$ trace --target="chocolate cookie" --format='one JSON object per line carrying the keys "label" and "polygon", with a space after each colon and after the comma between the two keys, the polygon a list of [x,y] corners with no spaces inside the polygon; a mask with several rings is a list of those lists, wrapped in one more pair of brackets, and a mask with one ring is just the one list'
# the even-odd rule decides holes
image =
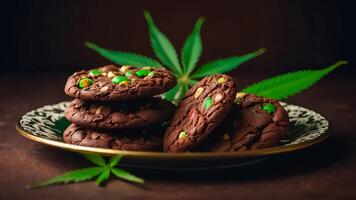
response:
{"label": "chocolate cookie", "polygon": [[183,152],[188,151],[198,145],[214,130],[227,114],[233,104],[235,93],[235,87],[232,78],[223,74],[219,74],[204,78],[189,90],[178,106],[171,122],[164,136],[164,150],[168,152]]}
{"label": "chocolate cookie", "polygon": [[108,65],[100,68],[89,70],[83,70],[75,73],[69,77],[65,86],[65,93],[70,96],[86,100],[90,100],[97,101],[95,100],[107,101],[118,101],[142,98],[143,97],[149,97],[163,93],[176,85],[176,79],[169,71],[163,68],[157,68],[147,67],[139,68],[128,66],[119,67],[112,65]]}
{"label": "chocolate cookie", "polygon": [[212,133],[219,137],[214,139],[216,144],[212,146],[211,150],[214,151],[224,152],[229,151],[243,151],[253,149],[258,149],[272,147],[278,145],[281,139],[285,137],[287,133],[287,128],[289,121],[288,113],[278,101],[256,96],[252,94],[236,93],[236,104],[228,116],[232,120],[228,120],[216,129],[216,133]]}
{"label": "chocolate cookie", "polygon": [[160,127],[151,127],[144,129],[139,129],[120,131],[101,131],[82,127],[73,123],[65,130],[63,136],[64,142],[77,145],[101,148],[106,148],[122,150],[135,151],[157,151],[162,149],[162,139],[160,135],[164,129]]}
{"label": "chocolate cookie", "polygon": [[166,120],[172,116],[174,109],[174,105],[158,97],[154,98],[150,98],[143,100],[136,100],[128,102],[105,102],[85,101],[80,99],[76,99],[71,102],[65,111],[65,115],[68,120],[82,126],[96,128],[115,129],[138,128],[161,122]]}

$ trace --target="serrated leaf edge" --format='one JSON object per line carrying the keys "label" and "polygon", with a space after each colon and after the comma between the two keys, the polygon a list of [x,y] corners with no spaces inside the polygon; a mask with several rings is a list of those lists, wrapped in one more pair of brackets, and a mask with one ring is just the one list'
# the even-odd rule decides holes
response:
{"label": "serrated leaf edge", "polygon": [[[173,45],[167,36],[161,32],[155,24],[149,12],[148,11],[144,11],[144,16],[146,20],[148,25],[151,44],[152,49],[153,49],[155,54],[166,67],[170,68],[173,72],[178,74],[182,76],[183,72],[180,66],[178,56],[175,49]],[[159,41],[157,37],[155,40],[155,36],[157,36],[157,34],[164,40],[165,40],[167,47],[165,48],[169,48],[172,54],[172,56],[168,55],[171,53],[166,52],[164,47]],[[154,44],[159,45],[159,50]],[[162,53],[160,49],[164,49]]]}
{"label": "serrated leaf edge", "polygon": [[[191,70],[192,72],[196,66],[196,64],[199,60],[200,57],[202,53],[202,42],[200,34],[201,29],[202,25],[204,22],[204,18],[200,17],[195,24],[192,33],[189,34],[184,43],[181,52],[181,60],[184,74],[190,74]],[[192,56],[196,54],[195,58]]]}
{"label": "serrated leaf edge", "polygon": [[[266,52],[266,48],[261,48],[257,50],[240,56],[236,56],[225,58],[213,60],[206,63],[197,68],[191,75],[190,77],[191,79],[200,78],[210,75],[221,73],[225,73],[227,72],[235,69],[244,63],[257,57],[261,55]],[[232,69],[225,70],[227,69],[217,69],[223,65],[224,63],[225,67],[227,65],[235,65],[232,67],[228,67]],[[227,63],[227,61],[228,61],[234,64]]]}
{"label": "serrated leaf edge", "polygon": [[[248,86],[242,90],[242,92],[255,94],[259,96],[263,96],[268,98],[272,98],[277,100],[281,100],[296,94],[312,86],[322,78],[335,69],[340,66],[348,63],[347,61],[341,60],[323,69],[315,70],[300,70],[292,72],[289,72],[285,74],[278,75],[268,79],[266,79]],[[317,76],[312,80],[306,84],[298,90],[287,94],[286,93],[282,94],[276,93],[270,95],[271,91],[276,90],[275,85],[287,87],[286,85],[296,86],[295,80],[299,77],[305,77],[304,79],[300,79],[300,82],[304,81],[308,78],[314,78],[311,76]]]}
{"label": "serrated leaf edge", "polygon": [[[122,65],[132,65],[138,67],[150,66],[153,67],[161,67],[162,65],[161,63],[154,59],[144,55],[130,52],[118,51],[116,51],[104,48],[92,42],[85,41],[85,46],[93,50],[102,56],[111,61],[114,63]],[[133,60],[135,61],[127,62],[119,62],[112,57],[117,57],[116,59],[119,57],[118,54],[121,54],[121,56],[125,56],[119,59],[124,60]]]}

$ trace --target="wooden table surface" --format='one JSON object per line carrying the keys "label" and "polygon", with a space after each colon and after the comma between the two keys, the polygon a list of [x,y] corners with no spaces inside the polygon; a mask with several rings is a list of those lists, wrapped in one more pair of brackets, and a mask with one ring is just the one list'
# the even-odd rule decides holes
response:
{"label": "wooden table surface", "polygon": [[[247,168],[197,173],[178,173],[155,171],[131,171],[145,179],[146,183],[142,187],[115,179],[111,180],[104,188],[99,188],[92,182],[54,186],[41,189],[31,190],[25,189],[25,185],[33,181],[61,174],[69,170],[90,166],[88,162],[76,154],[56,149],[32,142],[19,135],[15,129],[15,123],[18,118],[29,110],[48,104],[70,99],[63,94],[63,87],[66,77],[70,73],[52,73],[44,74],[40,73],[30,73],[22,75],[0,76],[0,131],[1,135],[0,150],[0,199],[177,199],[181,200],[192,199],[321,199],[356,199],[356,136],[354,127],[356,110],[354,103],[356,99],[355,91],[356,85],[352,77],[345,77],[330,76],[323,80],[316,86],[298,95],[287,100],[287,102],[300,105],[318,111],[330,120],[332,127],[332,136],[323,143],[305,150],[271,158],[262,163]],[[258,78],[246,76],[238,80],[242,82],[255,80]]]}

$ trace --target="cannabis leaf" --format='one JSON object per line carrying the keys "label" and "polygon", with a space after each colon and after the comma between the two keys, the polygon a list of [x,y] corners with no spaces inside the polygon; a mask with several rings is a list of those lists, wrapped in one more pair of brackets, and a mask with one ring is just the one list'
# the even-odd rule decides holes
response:
{"label": "cannabis leaf", "polygon": [[197,63],[202,52],[202,42],[200,34],[201,27],[204,21],[204,19],[203,18],[199,18],[194,27],[193,31],[187,38],[183,46],[181,54],[181,58],[183,67],[183,71],[187,74],[188,74],[193,70]]}
{"label": "cannabis leaf", "polygon": [[152,48],[157,56],[165,66],[172,70],[172,71],[181,75],[182,73],[181,67],[180,67],[176,51],[175,49],[169,40],[156,26],[149,12],[145,11],[144,10],[144,15],[148,25],[149,30],[149,34]]}
{"label": "cannabis leaf", "polygon": [[[183,97],[188,89],[196,83],[199,79],[213,74],[224,73],[235,69],[244,63],[263,54],[266,50],[262,48],[250,53],[240,56],[236,56],[210,61],[197,68],[197,64],[202,53],[202,49],[201,28],[205,19],[199,18],[195,24],[193,30],[186,39],[181,50],[181,66],[175,49],[170,41],[158,28],[154,22],[149,12],[144,11],[144,16],[147,22],[152,49],[159,60],[163,63],[165,67],[169,68],[178,80],[177,85],[169,91],[163,94],[163,98],[174,103],[178,103]],[[305,70],[293,72],[268,79],[252,85],[242,90],[247,93],[254,93],[261,96],[278,99],[282,99],[295,94],[313,85],[321,78],[339,66],[346,63],[346,61],[339,61],[333,65],[324,69],[318,70]],[[116,63],[137,66],[145,66],[149,65],[158,66],[162,66],[159,62],[151,58],[133,53],[126,53],[104,49],[92,43],[85,43],[89,48],[93,49],[108,59]]]}
{"label": "cannabis leaf", "polygon": [[171,100],[175,99],[175,97],[177,94],[180,95],[179,93],[183,90],[181,89],[182,85],[181,84],[177,84],[177,85],[167,92],[163,94],[164,98],[168,100],[169,100],[173,101]]}
{"label": "cannabis leaf", "polygon": [[342,60],[337,62],[332,65],[320,70],[304,70],[292,72],[285,74],[277,76],[271,78],[251,85],[242,90],[243,92],[256,94],[256,95],[279,100],[284,99],[290,96],[300,92],[310,87],[323,77],[338,67],[342,65],[347,64],[347,61]]}
{"label": "cannabis leaf", "polygon": [[43,187],[56,184],[75,182],[79,182],[91,180],[97,176],[96,183],[98,186],[102,185],[105,181],[109,179],[111,173],[120,178],[129,181],[139,183],[144,183],[144,180],[116,167],[122,158],[122,155],[118,155],[112,156],[107,163],[102,156],[95,154],[83,154],[84,157],[92,163],[98,165],[98,167],[93,167],[76,170],[68,172],[62,175],[57,176],[41,181],[30,184],[27,188],[36,188]]}
{"label": "cannabis leaf", "polygon": [[89,180],[97,176],[101,173],[102,173],[103,169],[102,167],[93,167],[89,168],[86,168],[78,170],[70,171],[62,175],[53,177],[46,180],[37,182],[31,184],[26,188],[35,188],[42,187],[50,185],[63,183],[76,182],[80,182]]}
{"label": "cannabis leaf", "polygon": [[85,42],[85,46],[92,49],[104,57],[113,62],[117,64],[126,65],[131,65],[139,67],[148,66],[156,67],[161,66],[162,66],[157,60],[141,55],[135,53],[123,52],[116,51],[105,49],[91,42]]}
{"label": "cannabis leaf", "polygon": [[96,183],[98,186],[102,185],[102,183],[110,177],[110,168],[105,168],[104,170],[97,179],[96,182]]}
{"label": "cannabis leaf", "polygon": [[125,171],[118,168],[112,168],[112,173],[116,176],[125,180],[138,183],[144,183],[144,180],[129,173]]}
{"label": "cannabis leaf", "polygon": [[106,165],[105,161],[103,157],[97,154],[82,154],[85,158],[94,164],[101,166],[105,166]]}
{"label": "cannabis leaf", "polygon": [[116,156],[112,156],[109,161],[109,163],[110,167],[114,167],[115,166],[119,163],[122,158],[122,155],[114,155]]}
{"label": "cannabis leaf", "polygon": [[264,48],[261,48],[256,51],[242,56],[238,56],[222,59],[211,61],[203,65],[196,70],[191,76],[191,78],[200,78],[211,75],[211,74],[224,73],[232,70],[235,69],[243,63],[252,59],[262,54],[266,51]]}
{"label": "cannabis leaf", "polygon": [[162,66],[162,64],[166,67],[174,74],[178,81],[177,85],[169,91],[163,94],[163,98],[174,103],[178,103],[183,97],[188,89],[196,83],[201,78],[205,76],[221,73],[224,73],[235,69],[244,63],[264,53],[266,49],[262,48],[258,50],[241,56],[237,56],[211,61],[197,68],[197,64],[202,53],[202,47],[201,30],[204,20],[202,17],[198,19],[194,26],[193,31],[189,34],[184,43],[180,54],[181,62],[179,61],[177,53],[173,45],[168,38],[168,37],[161,32],[153,21],[152,17],[148,11],[144,11],[144,16],[146,20],[152,49],[158,59],[160,60],[161,64],[153,58],[133,53],[127,53],[105,49],[95,44],[86,41],[86,46],[94,50],[104,57],[116,63],[124,65],[129,65],[141,67],[144,66]]}

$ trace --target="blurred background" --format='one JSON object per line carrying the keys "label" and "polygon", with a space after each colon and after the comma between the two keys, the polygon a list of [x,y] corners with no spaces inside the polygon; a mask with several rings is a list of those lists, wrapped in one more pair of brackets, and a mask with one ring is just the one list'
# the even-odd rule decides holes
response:
{"label": "blurred background", "polygon": [[[153,57],[148,38],[147,29],[142,11],[146,9],[151,13],[157,25],[171,40],[179,53],[186,36],[191,32],[194,24],[198,17],[202,16],[206,18],[202,31],[204,49],[200,64],[212,59],[244,54],[262,47],[267,48],[267,53],[245,65],[250,66],[240,68],[242,74],[262,71],[273,74],[301,68],[316,68],[328,65],[340,59],[352,60],[353,55],[351,44],[352,35],[347,29],[353,25],[352,3],[334,0],[294,1],[277,0],[267,1],[258,0],[246,1],[166,1],[162,0],[150,1],[133,0],[129,1],[102,1],[70,0],[52,1],[45,0],[21,1],[13,0],[1,5],[1,66],[2,70],[31,72],[46,71],[72,71],[83,68],[101,65],[110,63],[83,45],[84,41],[91,41],[110,49],[138,52]],[[355,68],[346,65],[335,73],[344,75],[355,74]]]}

